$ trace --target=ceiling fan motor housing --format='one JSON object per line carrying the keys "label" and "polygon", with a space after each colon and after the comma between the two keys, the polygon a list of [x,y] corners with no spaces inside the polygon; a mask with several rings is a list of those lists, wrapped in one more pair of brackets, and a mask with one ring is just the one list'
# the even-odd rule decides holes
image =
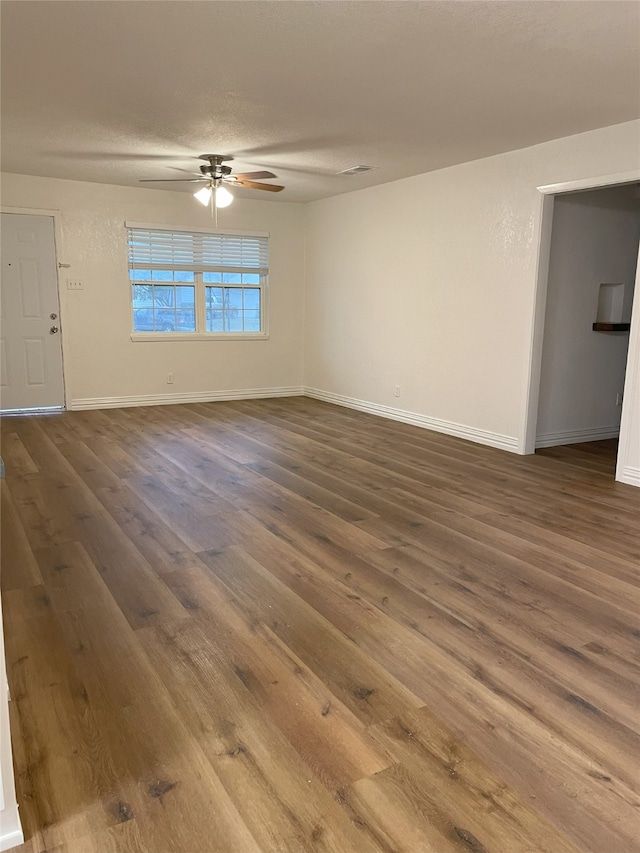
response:
{"label": "ceiling fan motor housing", "polygon": [[206,176],[214,178],[217,177],[223,177],[229,175],[232,171],[231,167],[222,165],[200,165],[200,171]]}
{"label": "ceiling fan motor housing", "polygon": [[228,161],[233,160],[233,157],[221,155],[200,155],[199,159],[208,160],[208,165],[201,165],[200,170],[202,174],[212,178],[221,178],[230,174],[233,169],[229,166],[223,165],[224,161]]}

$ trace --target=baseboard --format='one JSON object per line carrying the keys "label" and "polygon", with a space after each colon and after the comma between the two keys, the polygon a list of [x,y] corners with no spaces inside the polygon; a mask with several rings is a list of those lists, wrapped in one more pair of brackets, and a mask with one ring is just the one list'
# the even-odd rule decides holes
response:
{"label": "baseboard", "polygon": [[619,434],[619,426],[611,426],[592,429],[582,430],[573,430],[542,434],[536,436],[535,448],[540,448],[563,445],[602,440],[612,438],[617,438]]}
{"label": "baseboard", "polygon": [[407,411],[365,401],[312,388],[304,387],[304,395],[338,405],[362,411],[379,416],[425,428],[433,431],[446,434],[511,452],[518,452],[517,445],[517,438],[471,427],[464,425]]}
{"label": "baseboard", "polygon": [[192,392],[155,395],[148,395],[74,399],[69,408],[73,410],[79,410],[149,406],[236,400],[301,396],[304,392],[301,386],[230,390],[214,392]]}
{"label": "baseboard", "polygon": [[23,843],[24,839],[23,832],[20,830],[13,830],[13,831],[0,835],[0,851],[6,851]]}
{"label": "baseboard", "polygon": [[628,466],[625,466],[622,470],[619,477],[616,477],[617,481],[625,483],[636,487],[640,487],[640,468],[636,468]]}

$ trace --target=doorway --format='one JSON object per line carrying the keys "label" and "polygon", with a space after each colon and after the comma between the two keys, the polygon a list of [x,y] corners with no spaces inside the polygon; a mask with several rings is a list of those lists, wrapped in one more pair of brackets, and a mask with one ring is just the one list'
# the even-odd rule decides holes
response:
{"label": "doorway", "polygon": [[[554,205],[554,201],[568,193],[618,187],[640,183],[640,169],[629,172],[577,180],[538,187],[539,197],[538,220],[538,262],[534,298],[525,391],[518,441],[518,451],[529,455],[535,452],[537,431],[543,344]],[[616,467],[616,480],[640,487],[640,444],[637,440],[640,423],[640,285],[640,260],[631,281],[636,284],[629,332],[627,365],[621,415],[619,448]]]}
{"label": "doorway", "polygon": [[640,243],[640,194],[637,184],[624,185],[563,194],[555,198],[550,248],[535,449],[610,441],[619,436],[638,250]]}
{"label": "doorway", "polygon": [[2,213],[1,264],[2,310],[0,344],[0,408],[4,413],[58,409],[64,408],[64,386],[54,216],[13,213]]}

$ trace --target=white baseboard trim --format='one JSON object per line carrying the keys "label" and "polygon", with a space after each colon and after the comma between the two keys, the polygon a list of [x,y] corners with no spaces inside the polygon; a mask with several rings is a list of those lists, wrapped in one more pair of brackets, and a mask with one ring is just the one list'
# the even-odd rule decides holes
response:
{"label": "white baseboard trim", "polygon": [[73,410],[81,410],[115,408],[193,403],[236,400],[301,396],[304,392],[301,386],[231,390],[212,392],[192,392],[155,395],[148,395],[74,399],[69,408]]}
{"label": "white baseboard trim", "polygon": [[583,430],[574,430],[543,434],[536,436],[535,448],[540,448],[601,440],[618,437],[619,433],[619,426],[612,426]]}
{"label": "white baseboard trim", "polygon": [[15,830],[0,836],[0,851],[5,851],[24,843],[24,838],[22,830]]}
{"label": "white baseboard trim", "polygon": [[484,430],[383,405],[369,402],[313,388],[305,387],[303,393],[307,396],[345,407],[351,408],[390,419],[399,421],[460,438],[511,452],[518,452],[518,445],[517,438]]}
{"label": "white baseboard trim", "polygon": [[615,478],[619,481],[636,487],[640,487],[640,468],[634,468],[626,465],[622,470],[619,477]]}

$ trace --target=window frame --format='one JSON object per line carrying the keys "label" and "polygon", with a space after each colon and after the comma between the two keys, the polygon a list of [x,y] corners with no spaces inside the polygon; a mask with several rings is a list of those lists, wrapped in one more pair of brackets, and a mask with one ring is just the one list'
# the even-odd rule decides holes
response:
{"label": "window frame", "polygon": [[[216,269],[210,264],[206,271],[210,272],[250,274],[259,276],[259,283],[213,283],[204,281],[203,270],[191,269],[187,266],[178,267],[170,263],[150,264],[143,269],[187,270],[194,272],[194,282],[185,281],[135,280],[131,278],[131,270],[137,267],[129,261],[129,241],[131,229],[154,231],[163,231],[173,234],[177,233],[227,235],[234,237],[257,237],[269,239],[269,232],[250,232],[236,230],[174,227],[152,224],[126,221],[125,225],[128,256],[127,273],[129,287],[130,339],[135,342],[153,341],[240,340],[269,340],[268,309],[269,271],[248,266],[228,266],[218,265]],[[133,328],[134,316],[133,287],[137,285],[161,285],[195,287],[195,331],[137,331]],[[258,332],[230,331],[206,331],[206,287],[257,288],[260,292],[260,313],[262,330]]]}

